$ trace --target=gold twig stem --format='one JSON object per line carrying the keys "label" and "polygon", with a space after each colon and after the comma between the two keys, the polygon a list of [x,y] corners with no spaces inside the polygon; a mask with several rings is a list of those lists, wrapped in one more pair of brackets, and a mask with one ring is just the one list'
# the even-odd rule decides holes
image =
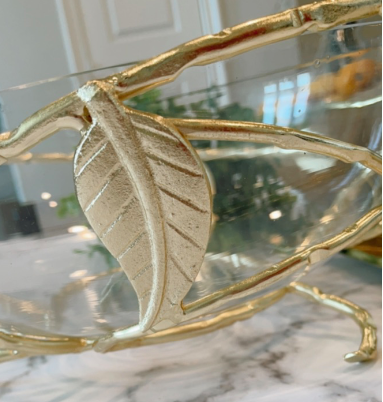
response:
{"label": "gold twig stem", "polygon": [[347,143],[321,135],[305,132],[290,128],[251,122],[242,122],[218,120],[174,119],[168,119],[169,122],[173,124],[190,140],[208,140],[251,142],[265,144],[271,144],[283,149],[292,149],[315,153],[332,157],[347,163],[354,163],[358,162],[369,168],[380,175],[382,174],[382,156],[372,151],[367,148]]}
{"label": "gold twig stem", "polygon": [[299,282],[295,282],[289,285],[290,291],[307,298],[320,304],[333,309],[352,318],[357,323],[361,329],[362,335],[361,345],[357,351],[345,354],[344,359],[345,361],[350,363],[367,361],[372,359],[376,356],[377,346],[376,326],[373,322],[371,315],[365,310],[351,302],[334,295],[323,294],[317,287],[313,287]]}
{"label": "gold twig stem", "polygon": [[322,305],[329,307],[350,317],[359,325],[362,331],[362,339],[359,349],[344,356],[345,361],[352,363],[367,361],[375,358],[377,346],[376,328],[369,313],[362,308],[351,302],[336,296],[324,294],[317,288],[298,282],[294,282],[288,286],[252,301],[247,302],[227,311],[220,313],[216,316],[201,322],[187,324],[169,329],[153,334],[144,334],[135,338],[122,340],[107,350],[101,349],[96,339],[71,337],[32,337],[1,333],[2,342],[1,346],[7,348],[0,351],[0,362],[41,354],[77,353],[92,349],[100,351],[113,351],[129,348],[178,341],[206,334],[228,326],[235,322],[248,319],[279,301],[285,295],[289,292],[305,297]]}
{"label": "gold twig stem", "polygon": [[348,22],[370,17],[379,13],[382,7],[380,0],[326,0],[290,9],[274,15],[268,16],[244,23],[224,30],[216,34],[201,37],[181,45],[153,58],[138,64],[121,73],[113,75],[105,79],[115,85],[121,99],[133,96],[153,88],[173,81],[187,68],[193,66],[200,66],[227,59],[253,49],[298,36],[307,31],[323,31]]}
{"label": "gold twig stem", "polygon": [[329,240],[313,246],[284,260],[270,268],[260,273],[233,285],[222,289],[184,306],[185,320],[190,319],[208,312],[231,300],[244,297],[260,291],[266,288],[297,271],[310,266],[335,254],[355,241],[355,237],[361,235],[376,225],[381,219],[381,207],[377,207],[372,210],[350,227],[346,228],[343,232]]}
{"label": "gold twig stem", "polygon": [[236,307],[227,311],[223,312],[212,318],[199,322],[187,324],[161,331],[157,333],[144,336],[134,339],[123,340],[108,351],[120,350],[126,348],[151,345],[159,343],[164,343],[182,340],[195,337],[213,332],[222,328],[229,326],[238,321],[247,320],[257,313],[262,311],[279,301],[289,290],[286,287],[249,302],[243,303]]}
{"label": "gold twig stem", "polygon": [[[219,33],[198,38],[136,65],[121,73],[105,78],[104,81],[112,84],[120,99],[128,98],[163,84],[173,81],[188,67],[207,64],[226,59],[256,48],[297,36],[308,30],[315,31],[323,31],[342,24],[380,14],[382,6],[380,0],[326,0],[320,2],[306,5],[276,14],[251,21],[224,30]],[[24,121],[19,127],[12,131],[0,134],[0,164],[5,163],[8,158],[21,154],[60,129],[69,128],[80,130],[84,127],[85,123],[82,119],[83,103],[78,97],[76,92],[73,92],[47,106]]]}

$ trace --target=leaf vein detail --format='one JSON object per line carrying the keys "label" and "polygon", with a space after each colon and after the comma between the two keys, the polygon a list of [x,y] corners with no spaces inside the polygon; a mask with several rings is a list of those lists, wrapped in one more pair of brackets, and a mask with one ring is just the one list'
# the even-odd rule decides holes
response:
{"label": "leaf vein detail", "polygon": [[105,237],[106,235],[110,233],[110,232],[114,227],[121,219],[129,210],[130,205],[134,202],[135,198],[132,193],[132,195],[129,198],[122,206],[119,211],[123,210],[122,211],[117,217],[117,218],[107,225],[107,227],[101,235],[100,237],[101,239]]}
{"label": "leaf vein detail", "polygon": [[202,250],[204,249],[196,240],[192,238],[187,234],[185,233],[180,229],[172,222],[170,221],[166,221],[167,225],[183,238],[191,244],[198,248]]}
{"label": "leaf vein detail", "polygon": [[119,260],[124,257],[127,253],[137,245],[141,239],[146,233],[146,231],[143,231],[139,233],[135,238],[127,247],[117,258],[117,260]]}
{"label": "leaf vein detail", "polygon": [[87,205],[84,209],[85,212],[87,212],[94,206],[97,201],[101,196],[112,181],[116,178],[123,168],[121,167],[119,162],[117,162],[108,173],[106,176],[108,179],[101,189],[93,198]]}
{"label": "leaf vein detail", "polygon": [[139,297],[140,302],[141,301],[143,300],[150,295],[151,291],[151,289],[148,290],[142,293],[142,295],[143,296]]}
{"label": "leaf vein detail", "polygon": [[[80,150],[80,152],[76,152],[74,158],[74,166],[77,167],[79,157],[84,157],[83,152],[82,154],[84,144],[86,143],[90,135],[92,134],[93,130],[97,123],[96,121],[93,121],[91,125],[89,125],[83,136],[83,137],[78,146],[78,150]],[[91,151],[93,151],[95,147],[97,147],[100,143],[99,141]]]}
{"label": "leaf vein detail", "polygon": [[151,136],[152,135],[159,137],[166,140],[171,140],[169,141],[173,142],[179,143],[179,140],[171,135],[163,131],[158,130],[153,127],[146,125],[133,121],[133,125],[137,128],[139,133],[142,134]]}
{"label": "leaf vein detail", "polygon": [[162,186],[158,186],[161,191],[170,197],[175,199],[182,203],[188,207],[196,211],[203,213],[209,213],[209,211],[201,208],[193,203],[191,201],[184,198],[180,195],[174,192],[169,190]]}
{"label": "leaf vein detail", "polygon": [[109,142],[108,141],[104,141],[106,142],[103,142],[101,147],[90,157],[77,174],[75,178],[76,179],[78,179],[82,174],[87,167],[96,159],[98,155],[104,151]]}
{"label": "leaf vein detail", "polygon": [[138,272],[131,280],[134,281],[143,275],[147,272],[152,268],[152,263],[149,263],[151,264],[145,266],[141,269]]}
{"label": "leaf vein detail", "polygon": [[171,256],[171,259],[174,265],[180,273],[184,276],[186,280],[192,283],[193,283],[193,279],[188,276],[188,275],[182,267],[180,263],[178,262],[174,256]]}
{"label": "leaf vein detail", "polygon": [[146,152],[146,155],[151,159],[155,161],[163,163],[168,166],[178,171],[193,177],[203,177],[203,175],[201,172],[197,172],[188,168],[189,167],[182,166],[166,159],[164,157],[157,155],[153,153]]}

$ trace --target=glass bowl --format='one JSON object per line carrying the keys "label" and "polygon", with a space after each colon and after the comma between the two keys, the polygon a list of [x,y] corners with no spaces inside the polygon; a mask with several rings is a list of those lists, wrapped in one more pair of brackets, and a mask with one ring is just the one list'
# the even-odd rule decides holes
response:
{"label": "glass bowl", "polygon": [[[137,323],[139,316],[137,297],[127,277],[88,225],[75,196],[72,157],[80,138],[80,133],[65,130],[39,144],[28,153],[0,167],[0,333],[8,336],[55,337],[64,341],[70,337],[95,340]],[[182,74],[175,82],[124,101],[133,108],[175,119],[215,119],[266,123],[309,132],[365,147],[377,153],[381,153],[381,24],[374,22],[347,25],[322,33],[310,33],[205,67],[196,67]],[[184,302],[190,303],[251,277],[317,244],[334,238],[381,204],[381,181],[379,176],[359,163],[345,163],[330,157],[308,152],[282,149],[273,145],[244,142],[193,140],[192,144],[203,161],[213,193],[213,227],[203,265]],[[71,75],[0,91],[1,113],[0,132],[12,129],[33,112],[91,80],[105,77],[129,67],[125,65]],[[313,262],[256,293],[252,298],[262,296],[297,280],[312,268]],[[222,307],[233,306],[249,298],[240,298]],[[266,60],[264,68],[257,63],[260,57]],[[277,53],[279,62],[274,62]]]}

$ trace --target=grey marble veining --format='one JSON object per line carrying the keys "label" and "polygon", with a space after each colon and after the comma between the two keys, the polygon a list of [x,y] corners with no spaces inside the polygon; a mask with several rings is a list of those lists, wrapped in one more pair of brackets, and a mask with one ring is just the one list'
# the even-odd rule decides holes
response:
{"label": "grey marble veining", "polygon": [[[123,401],[140,402],[243,402],[264,401],[271,402],[288,401],[381,402],[381,347],[378,359],[372,363],[351,365],[343,361],[343,355],[356,349],[360,341],[359,329],[352,320],[333,311],[312,303],[295,295],[289,295],[281,302],[249,320],[209,335],[172,344],[159,345],[102,355],[92,352],[81,354],[30,358],[0,365],[0,401],[5,402]],[[345,297],[366,308],[373,314],[381,336],[381,269],[341,256],[337,256],[307,276],[305,282],[316,285],[327,293],[332,293]]]}

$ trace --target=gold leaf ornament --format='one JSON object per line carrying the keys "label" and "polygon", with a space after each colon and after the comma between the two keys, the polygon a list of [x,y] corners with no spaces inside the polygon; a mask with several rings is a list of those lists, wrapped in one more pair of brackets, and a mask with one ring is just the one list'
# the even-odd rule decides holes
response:
{"label": "gold leaf ornament", "polygon": [[190,143],[170,124],[161,117],[135,111],[123,105],[114,94],[112,86],[106,83],[91,82],[77,92],[86,106],[92,119],[87,128],[82,131],[83,137],[75,154],[74,165],[75,185],[78,198],[88,220],[96,233],[124,270],[136,291],[140,307],[140,329],[144,331],[151,329],[157,330],[180,322],[183,314],[181,303],[197,275],[203,260],[210,232],[212,201],[210,186],[202,163]]}

